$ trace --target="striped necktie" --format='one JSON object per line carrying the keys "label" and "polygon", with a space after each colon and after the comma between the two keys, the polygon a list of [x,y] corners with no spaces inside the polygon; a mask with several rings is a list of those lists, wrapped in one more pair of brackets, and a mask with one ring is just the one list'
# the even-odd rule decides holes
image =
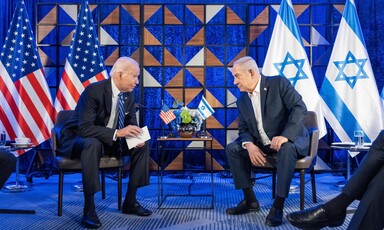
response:
{"label": "striped necktie", "polygon": [[[124,128],[124,116],[125,118],[124,109],[124,104],[123,93],[120,92],[118,95],[118,101],[117,99],[118,109],[118,129],[120,129]],[[119,149],[121,153],[123,149],[124,138],[119,138]]]}

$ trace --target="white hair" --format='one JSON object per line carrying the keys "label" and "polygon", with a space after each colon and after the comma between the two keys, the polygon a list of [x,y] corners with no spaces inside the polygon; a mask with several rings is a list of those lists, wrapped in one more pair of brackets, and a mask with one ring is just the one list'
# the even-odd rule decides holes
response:
{"label": "white hair", "polygon": [[123,56],[125,57],[120,57],[114,64],[110,72],[110,76],[114,76],[112,75],[117,72],[122,72],[126,71],[127,66],[134,65],[139,69],[139,64],[133,59],[129,57]]}
{"label": "white hair", "polygon": [[254,70],[257,73],[259,73],[259,69],[257,64],[255,60],[251,57],[249,56],[245,56],[239,59],[234,62],[233,66],[237,65],[242,69],[246,71],[250,69]]}

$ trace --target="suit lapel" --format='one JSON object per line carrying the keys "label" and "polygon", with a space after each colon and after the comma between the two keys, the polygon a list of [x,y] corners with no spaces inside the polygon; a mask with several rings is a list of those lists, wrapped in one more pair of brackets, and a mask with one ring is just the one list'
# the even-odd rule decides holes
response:
{"label": "suit lapel", "polygon": [[112,93],[111,78],[109,78],[107,82],[106,80],[106,86],[104,88],[104,97],[105,107],[106,115],[104,121],[105,125],[107,125],[111,114],[112,98]]}
{"label": "suit lapel", "polygon": [[244,100],[245,106],[244,106],[247,110],[246,114],[247,114],[251,115],[249,117],[253,127],[254,127],[254,130],[257,130],[257,127],[255,114],[253,108],[252,102],[250,98],[249,97],[248,93],[245,93],[244,96]]}
{"label": "suit lapel", "polygon": [[268,87],[268,85],[266,77],[262,75],[260,75],[260,105],[262,116],[264,119],[266,116],[266,106],[265,106]]}
{"label": "suit lapel", "polygon": [[127,115],[127,113],[129,106],[128,108],[129,104],[129,99],[128,101],[129,95],[131,93],[127,92],[125,93],[123,93],[124,103],[124,114]]}

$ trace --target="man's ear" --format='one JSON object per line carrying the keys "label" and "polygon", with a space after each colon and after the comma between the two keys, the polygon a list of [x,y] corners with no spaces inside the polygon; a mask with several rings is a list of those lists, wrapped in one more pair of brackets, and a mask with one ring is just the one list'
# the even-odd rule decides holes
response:
{"label": "man's ear", "polygon": [[255,73],[253,69],[249,69],[248,71],[251,75],[251,77],[254,77],[255,75]]}

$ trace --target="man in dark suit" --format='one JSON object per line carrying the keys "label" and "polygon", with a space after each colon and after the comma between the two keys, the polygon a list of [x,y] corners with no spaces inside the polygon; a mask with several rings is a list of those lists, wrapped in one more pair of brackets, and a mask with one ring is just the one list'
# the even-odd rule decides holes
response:
{"label": "man in dark suit", "polygon": [[314,228],[319,229],[327,226],[332,227],[336,227],[343,224],[346,216],[347,207],[355,200],[359,198],[360,202],[347,229],[361,229],[380,230],[384,229],[384,184],[383,180],[384,176],[384,131],[382,131],[374,141],[370,149],[358,168],[350,179],[339,195],[324,204],[305,210],[288,214],[287,219],[291,224],[299,228],[306,229]]}
{"label": "man in dark suit", "polygon": [[302,98],[287,79],[279,76],[273,77],[267,77],[260,75],[257,64],[253,58],[247,56],[239,59],[234,63],[232,71],[234,78],[234,83],[239,89],[243,93],[237,102],[237,107],[239,111],[239,141],[228,144],[226,148],[226,152],[233,176],[236,189],[242,189],[244,194],[244,199],[236,206],[232,208],[228,208],[226,212],[233,215],[246,213],[250,211],[258,211],[260,207],[253,190],[253,183],[251,177],[251,166],[263,166],[267,160],[267,155],[275,159],[272,163],[276,165],[277,169],[277,188],[273,205],[266,219],[266,224],[270,226],[276,226],[281,225],[282,221],[284,202],[289,193],[290,184],[294,173],[294,169],[297,159],[304,157],[308,154],[309,146],[309,136],[307,130],[302,123],[307,110]]}
{"label": "man in dark suit", "polygon": [[0,189],[4,186],[5,182],[6,182],[13,171],[15,167],[16,163],[16,157],[11,153],[7,151],[1,150],[0,151]]}
{"label": "man in dark suit", "polygon": [[[94,199],[94,194],[101,190],[98,167],[101,157],[105,154],[113,154],[117,156],[121,153],[130,156],[131,160],[130,178],[126,195],[122,208],[122,212],[126,214],[135,214],[141,216],[147,216],[151,214],[151,211],[146,209],[139,204],[136,199],[136,193],[138,188],[149,184],[149,147],[148,142],[142,143],[129,151],[125,141],[125,137],[136,137],[142,132],[141,128],[137,126],[134,104],[134,95],[132,92],[139,82],[140,69],[138,63],[134,60],[128,57],[121,57],[116,62],[112,68],[109,79],[89,85],[84,91],[81,96],[76,107],[73,115],[63,127],[59,141],[58,151],[60,155],[65,155],[74,158],[80,158],[82,163],[82,171],[83,187],[85,200],[84,211],[82,221],[83,226],[89,228],[97,228],[101,226],[95,210]],[[119,104],[120,97],[124,102],[124,128],[118,128],[118,119]],[[124,140],[121,147],[120,140]]]}

